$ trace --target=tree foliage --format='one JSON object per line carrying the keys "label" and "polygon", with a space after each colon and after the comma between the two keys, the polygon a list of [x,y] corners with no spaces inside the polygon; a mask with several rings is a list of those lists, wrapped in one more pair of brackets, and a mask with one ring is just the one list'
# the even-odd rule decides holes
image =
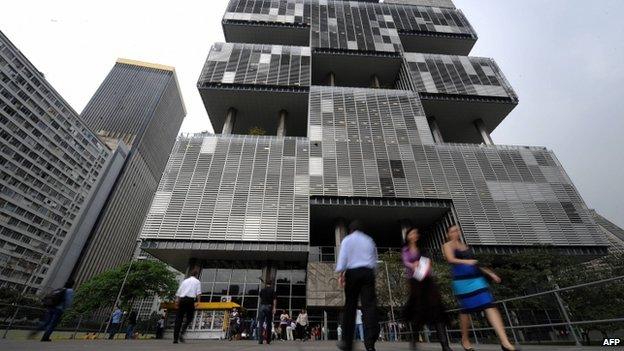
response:
{"label": "tree foliage", "polygon": [[[149,297],[156,295],[163,299],[172,299],[175,292],[177,284],[174,273],[163,262],[147,260],[142,260],[133,262],[121,295],[121,307],[130,307],[134,300]],[[77,290],[73,310],[79,313],[92,312],[100,308],[113,306],[130,263],[99,274],[81,285]]]}
{"label": "tree foliage", "polygon": [[[552,249],[539,247],[518,253],[502,255],[486,254],[477,255],[480,266],[494,270],[502,279],[501,284],[491,284],[495,298],[499,300],[553,290],[558,286],[562,288],[588,282],[624,275],[624,255],[610,255],[586,262],[588,257],[581,258],[556,252]],[[572,321],[591,320],[600,320],[621,317],[624,313],[624,284],[622,280],[610,283],[561,292],[562,299]],[[387,264],[392,300],[395,311],[407,301],[409,293],[400,253],[395,251],[380,254],[379,258]],[[433,271],[445,304],[450,309],[458,308],[451,287],[450,264],[438,259],[434,262]],[[522,315],[521,311],[559,311],[559,306],[553,294],[525,299],[508,303],[508,307]],[[380,306],[390,306],[390,296],[384,263],[378,267],[377,291]],[[592,330],[596,330],[606,335],[622,326],[615,323],[587,324],[582,330],[585,336]]]}
{"label": "tree foliage", "polygon": [[266,135],[266,130],[258,126],[255,126],[250,128],[248,134],[251,135]]}

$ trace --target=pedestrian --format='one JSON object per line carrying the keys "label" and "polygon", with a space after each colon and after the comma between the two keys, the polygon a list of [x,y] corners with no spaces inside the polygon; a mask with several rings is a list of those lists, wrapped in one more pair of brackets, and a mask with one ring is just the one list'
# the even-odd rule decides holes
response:
{"label": "pedestrian", "polygon": [[[421,328],[427,324],[434,325],[443,351],[452,351],[450,347],[446,331],[446,326],[448,319],[439,289],[431,273],[431,262],[419,248],[418,243],[420,238],[420,234],[417,228],[412,227],[407,229],[406,234],[406,244],[402,250],[402,260],[405,267],[406,274],[410,291],[410,295],[403,311],[405,319],[413,323],[413,332],[411,345],[413,350],[416,350],[416,344]],[[393,322],[390,326],[390,339],[395,342],[395,326]]]}
{"label": "pedestrian", "polygon": [[307,340],[306,339],[306,330],[308,326],[308,315],[306,309],[302,309],[298,316],[297,315],[296,324],[296,330],[297,338],[301,339],[303,341]]}
{"label": "pedestrian", "polygon": [[135,310],[133,310],[129,313],[128,318],[128,325],[127,327],[125,339],[133,339],[134,337],[134,331],[137,324],[138,314]]}
{"label": "pedestrian", "polygon": [[189,277],[182,281],[176,293],[176,306],[177,310],[174,328],[174,338],[173,343],[184,342],[184,335],[186,332],[188,326],[192,321],[194,317],[195,305],[199,300],[201,293],[201,284],[198,278],[200,273],[200,269],[196,267],[192,269]]}
{"label": "pedestrian", "polygon": [[260,300],[260,304],[258,312],[258,330],[257,334],[259,338],[259,344],[263,344],[263,338],[265,339],[267,344],[270,344],[272,336],[273,321],[273,315],[275,314],[276,298],[276,294],[272,286],[272,282],[267,279],[266,286],[259,292]]}
{"label": "pedestrian", "polygon": [[156,329],[156,339],[162,339],[164,334],[165,324],[165,316],[163,315],[162,314],[160,318],[157,322]]}
{"label": "pedestrian", "polygon": [[339,342],[342,340],[342,328],[340,324],[337,327],[337,338]]}
{"label": "pedestrian", "polygon": [[287,340],[287,336],[286,334],[287,332],[286,328],[288,324],[289,316],[286,311],[287,310],[282,310],[281,314],[280,315],[280,324],[279,322],[280,330],[280,339],[283,340]]}
{"label": "pedestrian", "polygon": [[462,234],[459,226],[455,225],[449,228],[447,232],[447,241],[443,246],[443,252],[445,259],[452,265],[453,290],[461,308],[460,314],[461,340],[462,347],[467,351],[474,351],[469,338],[470,313],[484,311],[490,324],[495,331],[501,343],[502,351],[511,351],[516,350],[507,337],[501,315],[493,303],[494,299],[486,280],[486,276],[497,284],[502,280],[490,269],[480,267],[472,251],[461,239]]}
{"label": "pedestrian", "polygon": [[110,318],[109,330],[108,331],[109,335],[108,339],[111,340],[114,338],[120,327],[123,315],[124,314],[119,305],[116,305],[114,310]]}
{"label": "pedestrian", "polygon": [[230,318],[228,332],[229,336],[228,338],[230,341],[234,339],[237,339],[237,337],[239,333],[241,325],[241,318],[240,314],[236,308],[235,307],[232,311]]}
{"label": "pedestrian", "polygon": [[293,331],[295,328],[295,324],[293,320],[291,319],[289,319],[286,328],[286,332],[287,340],[289,341],[293,341],[294,339]]}
{"label": "pedestrian", "polygon": [[362,305],[362,318],[364,322],[364,344],[366,351],[374,351],[379,329],[376,313],[377,303],[375,289],[375,269],[377,265],[377,248],[372,238],[364,232],[362,225],[358,220],[349,223],[349,233],[341,242],[336,271],[340,273],[339,282],[345,291],[345,303],[343,316],[344,338],[338,345],[341,350],[348,351],[353,350],[353,339],[355,328],[356,312],[359,298]]}
{"label": "pedestrian", "polygon": [[355,328],[356,328],[355,332],[357,333],[356,338],[361,341],[364,341],[364,332],[362,318],[362,313],[361,309],[358,308],[356,311]]}
{"label": "pedestrian", "polygon": [[60,321],[64,311],[71,307],[73,302],[74,294],[73,286],[74,282],[70,279],[66,283],[63,288],[56,289],[54,290],[43,298],[42,303],[46,308],[46,312],[37,329],[33,330],[28,337],[33,338],[40,331],[44,331],[44,332],[40,341],[45,342],[51,341],[50,337],[53,332]]}

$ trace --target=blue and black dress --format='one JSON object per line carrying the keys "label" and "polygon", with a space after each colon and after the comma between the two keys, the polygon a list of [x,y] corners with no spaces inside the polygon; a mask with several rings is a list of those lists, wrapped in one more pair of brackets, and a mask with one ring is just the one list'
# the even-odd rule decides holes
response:
{"label": "blue and black dress", "polygon": [[[458,301],[461,309],[461,313],[466,313],[477,312],[494,306],[493,305],[494,299],[487,282],[480,269],[477,265],[457,264],[452,264],[453,291]],[[455,249],[455,258],[467,260],[474,259],[474,254],[471,249],[461,250]]]}

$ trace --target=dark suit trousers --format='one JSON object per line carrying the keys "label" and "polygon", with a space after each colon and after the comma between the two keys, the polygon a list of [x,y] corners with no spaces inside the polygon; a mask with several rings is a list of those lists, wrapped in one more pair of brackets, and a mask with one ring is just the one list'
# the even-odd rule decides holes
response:
{"label": "dark suit trousers", "polygon": [[347,350],[351,350],[354,336],[356,312],[359,298],[362,306],[362,316],[364,327],[364,340],[367,348],[372,348],[379,335],[379,328],[376,309],[377,305],[375,289],[375,277],[374,270],[369,268],[357,268],[355,269],[348,269],[345,273],[345,305],[343,313],[343,339]]}

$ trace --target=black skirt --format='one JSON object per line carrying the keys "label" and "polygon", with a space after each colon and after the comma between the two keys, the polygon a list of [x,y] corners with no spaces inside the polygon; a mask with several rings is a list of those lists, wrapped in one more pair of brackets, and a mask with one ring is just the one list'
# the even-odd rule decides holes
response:
{"label": "black skirt", "polygon": [[446,313],[446,309],[443,303],[442,298],[435,280],[431,277],[428,277],[423,280],[419,281],[413,278],[409,279],[408,283],[410,287],[410,296],[403,310],[403,317],[408,321],[412,322],[417,329],[420,329],[424,324],[448,323],[448,317]]}

